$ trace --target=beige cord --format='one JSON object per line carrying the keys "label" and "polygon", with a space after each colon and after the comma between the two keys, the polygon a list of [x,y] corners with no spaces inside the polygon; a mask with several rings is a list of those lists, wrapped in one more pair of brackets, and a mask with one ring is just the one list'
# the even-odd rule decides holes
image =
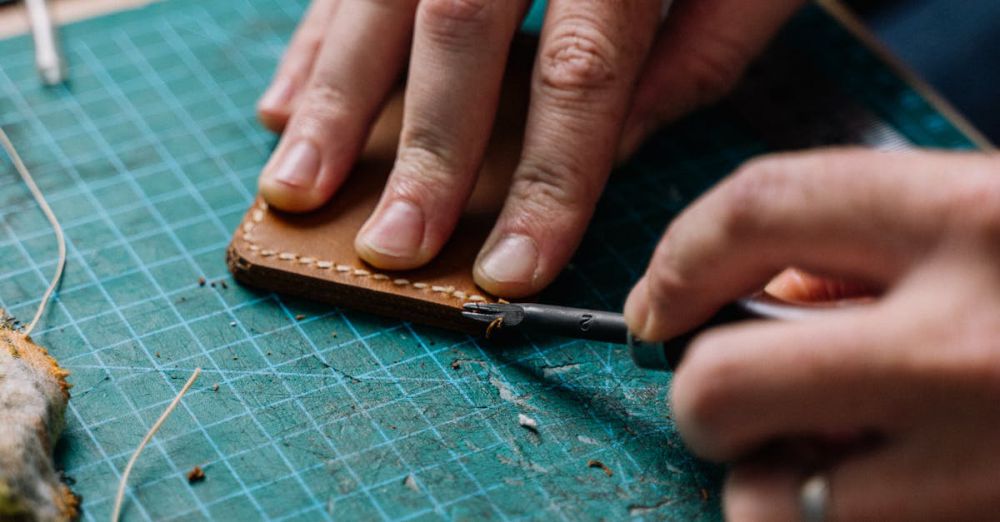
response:
{"label": "beige cord", "polygon": [[28,337],[39,321],[44,312],[48,302],[57,287],[63,273],[66,261],[66,245],[63,231],[57,219],[37,185],[4,130],[0,127],[0,141],[22,179],[29,189],[40,208],[50,223],[55,233],[58,245],[58,261],[56,270],[32,320],[23,331],[24,336]]}
{"label": "beige cord", "polygon": [[201,368],[196,368],[191,376],[172,401],[144,437],[130,458],[120,479],[111,518],[111,522],[117,522],[119,519],[125,493],[128,478],[135,463],[143,450],[180,402],[182,398],[193,384],[201,372]]}

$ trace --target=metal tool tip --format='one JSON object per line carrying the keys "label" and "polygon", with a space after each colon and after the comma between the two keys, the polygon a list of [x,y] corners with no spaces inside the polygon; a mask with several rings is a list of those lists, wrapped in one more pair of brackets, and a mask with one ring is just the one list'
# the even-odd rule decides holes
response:
{"label": "metal tool tip", "polygon": [[57,63],[38,67],[38,72],[43,83],[48,86],[53,86],[61,84],[66,81],[67,72],[65,67],[61,63]]}

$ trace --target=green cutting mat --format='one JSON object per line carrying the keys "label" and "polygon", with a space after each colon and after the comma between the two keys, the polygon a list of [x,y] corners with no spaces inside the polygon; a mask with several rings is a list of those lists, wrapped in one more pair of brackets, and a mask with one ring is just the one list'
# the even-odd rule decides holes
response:
{"label": "green cutting mat", "polygon": [[[73,394],[56,459],[83,498],[84,520],[106,520],[116,484],[130,452],[196,366],[205,372],[135,468],[125,510],[127,520],[270,519],[622,519],[717,519],[720,469],[698,462],[683,449],[665,405],[669,376],[635,370],[620,346],[536,337],[498,348],[469,337],[276,296],[237,286],[227,276],[223,249],[253,195],[257,175],[276,140],[255,122],[253,107],[303,9],[304,1],[176,0],[69,26],[63,33],[73,79],[68,87],[46,90],[37,85],[28,38],[0,41],[0,123],[18,144],[67,231],[70,255],[66,278],[36,337],[72,372]],[[697,115],[661,133],[613,179],[579,255],[545,297],[546,301],[617,310],[667,222],[684,204],[763,146],[723,107]],[[818,9],[810,7],[785,34],[837,82],[919,145],[970,148],[969,140]],[[0,168],[0,304],[23,319],[29,317],[53,268],[53,236],[7,161]],[[537,437],[516,424],[519,411],[538,419]],[[196,464],[205,469],[207,480],[189,486],[183,475]],[[614,475],[586,466],[591,458],[605,462]],[[200,276],[229,285],[197,285]]]}

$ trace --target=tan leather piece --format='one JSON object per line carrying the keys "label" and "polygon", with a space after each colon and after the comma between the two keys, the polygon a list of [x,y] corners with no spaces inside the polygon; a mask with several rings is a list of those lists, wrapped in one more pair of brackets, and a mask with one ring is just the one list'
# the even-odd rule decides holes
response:
{"label": "tan leather piece", "polygon": [[374,209],[394,162],[403,112],[402,94],[397,92],[388,102],[372,133],[361,159],[345,183],[329,203],[315,212],[297,215],[275,211],[258,199],[245,216],[230,245],[227,255],[230,270],[241,283],[281,293],[300,296],[352,309],[468,332],[483,332],[483,325],[464,319],[459,313],[464,302],[496,299],[475,286],[472,275],[474,261],[493,224],[507,191],[509,180],[519,159],[531,59],[515,60],[517,70],[508,72],[494,133],[474,192],[454,234],[438,256],[426,266],[415,270],[389,272],[373,268],[358,257],[353,246],[358,231]]}

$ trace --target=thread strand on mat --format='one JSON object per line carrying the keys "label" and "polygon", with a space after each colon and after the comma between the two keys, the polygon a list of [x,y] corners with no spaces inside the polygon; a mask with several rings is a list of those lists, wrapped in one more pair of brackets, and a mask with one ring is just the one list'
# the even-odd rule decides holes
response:
{"label": "thread strand on mat", "polygon": [[120,479],[111,517],[111,522],[117,522],[119,519],[128,479],[131,471],[143,450],[180,402],[183,397],[194,383],[202,371],[200,367],[195,369],[191,376],[172,401],[146,434],[130,458]]}
{"label": "thread strand on mat", "polygon": [[66,246],[64,234],[56,216],[49,206],[43,194],[35,182],[31,174],[21,159],[16,149],[4,130],[0,127],[0,142],[11,160],[16,170],[29,189],[36,202],[51,225],[56,236],[58,247],[58,260],[55,272],[48,287],[44,293],[34,317],[22,333],[27,337],[34,330],[41,318],[51,297],[57,287],[65,268],[66,260]]}

